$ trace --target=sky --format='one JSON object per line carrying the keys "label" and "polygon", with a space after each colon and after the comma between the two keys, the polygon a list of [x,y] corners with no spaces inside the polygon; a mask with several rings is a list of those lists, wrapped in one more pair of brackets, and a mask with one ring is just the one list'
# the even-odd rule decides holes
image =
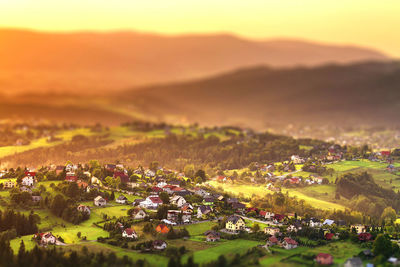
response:
{"label": "sky", "polygon": [[358,45],[378,49],[391,56],[400,57],[400,0],[394,0],[212,0],[0,0],[0,28],[21,28],[45,31],[103,31],[126,30],[160,33],[170,35],[192,33],[232,33],[243,37],[255,39],[284,38],[292,38],[310,40],[328,43]]}

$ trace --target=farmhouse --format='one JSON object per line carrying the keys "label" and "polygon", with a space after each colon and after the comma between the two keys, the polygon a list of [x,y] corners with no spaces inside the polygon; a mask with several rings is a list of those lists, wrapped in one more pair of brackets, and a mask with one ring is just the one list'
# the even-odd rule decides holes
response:
{"label": "farmhouse", "polygon": [[183,211],[182,214],[182,222],[187,223],[189,223],[191,221],[192,217],[192,212],[190,211]]}
{"label": "farmhouse", "polygon": [[212,210],[210,206],[206,206],[202,205],[203,206],[199,206],[197,212],[197,218],[202,218],[204,214],[205,217],[206,216],[212,213]]}
{"label": "farmhouse", "polygon": [[90,212],[91,212],[89,207],[85,205],[82,205],[82,204],[78,206],[77,209],[79,212],[84,212],[90,214]]}
{"label": "farmhouse", "polygon": [[16,186],[16,182],[9,180],[7,181],[6,181],[2,184],[5,186],[3,187],[7,189],[14,188]]}
{"label": "farmhouse", "polygon": [[265,211],[260,211],[259,214],[260,216],[266,218],[264,219],[269,220],[273,219],[273,218],[275,214],[273,212]]}
{"label": "farmhouse", "polygon": [[275,236],[276,234],[280,233],[280,229],[277,227],[265,227],[264,229],[264,233],[268,234],[272,236]]}
{"label": "farmhouse", "polygon": [[277,245],[279,244],[279,240],[273,235],[270,237],[269,238],[266,245],[268,246],[272,246]]}
{"label": "farmhouse", "polygon": [[126,238],[137,239],[138,237],[138,236],[135,230],[131,227],[132,228],[128,228],[123,231],[122,236],[122,237]]}
{"label": "farmhouse", "polygon": [[106,204],[107,204],[105,199],[103,197],[99,196],[97,196],[94,200],[94,205],[97,206],[101,207],[102,206],[106,206]]}
{"label": "farmhouse", "polygon": [[367,232],[366,231],[366,227],[364,225],[358,224],[357,225],[353,225],[349,228],[352,230],[354,229],[354,231],[358,234]]}
{"label": "farmhouse", "polygon": [[321,265],[329,265],[333,264],[333,256],[331,254],[323,253],[319,253],[316,257],[316,262]]}
{"label": "farmhouse", "polygon": [[220,240],[220,234],[217,232],[213,230],[209,230],[204,233],[204,234],[206,237],[206,241],[209,242],[215,242],[219,240]]}
{"label": "farmhouse", "polygon": [[70,182],[77,182],[77,176],[76,176],[72,174],[67,174],[65,180],[65,181]]}
{"label": "farmhouse", "polygon": [[144,201],[140,202],[139,206],[143,208],[152,209],[157,209],[159,205],[162,205],[163,203],[163,202],[158,196],[154,195],[147,197]]}
{"label": "farmhouse", "polygon": [[143,218],[147,217],[147,215],[144,210],[138,207],[134,209],[131,216],[132,216],[133,219],[138,220],[145,219]]}
{"label": "farmhouse", "polygon": [[179,218],[179,216],[181,213],[181,211],[177,210],[168,210],[167,215],[167,220],[174,222],[177,222]]}
{"label": "farmhouse", "polygon": [[176,205],[179,208],[183,206],[186,202],[186,201],[182,196],[178,196],[176,195],[170,198],[170,202],[172,205]]}
{"label": "farmhouse", "polygon": [[158,250],[162,250],[166,249],[167,245],[168,244],[164,241],[162,240],[155,240],[154,242],[153,240],[152,247],[153,245],[153,249]]}
{"label": "farmhouse", "polygon": [[290,238],[286,237],[285,237],[283,242],[282,243],[282,247],[286,249],[293,249],[297,247],[298,245],[297,241],[294,240]]}
{"label": "farmhouse", "polygon": [[47,245],[48,244],[55,244],[57,240],[57,238],[50,232],[46,232],[48,233],[39,233],[34,235],[35,240],[36,239],[40,239],[41,244]]}
{"label": "farmhouse", "polygon": [[245,222],[241,217],[234,215],[228,218],[226,223],[225,228],[229,231],[235,232],[244,230],[245,226]]}
{"label": "farmhouse", "polygon": [[120,195],[116,200],[116,202],[122,204],[126,204],[128,200],[124,195]]}
{"label": "farmhouse", "polygon": [[210,194],[208,192],[201,188],[195,188],[194,190],[194,194],[198,195],[204,198],[205,197],[209,196]]}
{"label": "farmhouse", "polygon": [[33,186],[35,181],[34,182],[34,177],[30,176],[27,176],[23,178],[21,184],[25,186],[29,186],[29,187]]}

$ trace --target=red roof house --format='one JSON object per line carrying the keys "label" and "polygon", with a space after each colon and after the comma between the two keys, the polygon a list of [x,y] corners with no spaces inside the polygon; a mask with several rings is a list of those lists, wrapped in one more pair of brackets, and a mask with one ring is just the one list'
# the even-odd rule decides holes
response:
{"label": "red roof house", "polygon": [[316,262],[321,265],[329,265],[333,264],[333,256],[329,254],[325,253],[319,253],[316,257]]}

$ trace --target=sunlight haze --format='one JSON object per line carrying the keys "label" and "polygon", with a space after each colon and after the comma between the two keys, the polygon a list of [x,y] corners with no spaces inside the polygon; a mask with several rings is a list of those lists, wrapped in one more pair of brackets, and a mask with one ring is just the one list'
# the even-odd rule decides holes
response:
{"label": "sunlight haze", "polygon": [[291,1],[252,0],[244,1],[220,1],[154,0],[142,1],[116,0],[112,1],[98,0],[90,0],[80,1],[76,0],[62,1],[38,0],[0,0],[0,28],[23,28],[44,31],[116,31],[127,30],[160,33],[169,35],[193,33],[230,33],[249,38],[257,39],[280,38],[290,38],[303,39],[338,44],[351,44],[374,48],[397,58],[400,54],[400,37],[397,33],[400,26],[400,2],[392,0],[388,1],[323,1],[313,0]]}

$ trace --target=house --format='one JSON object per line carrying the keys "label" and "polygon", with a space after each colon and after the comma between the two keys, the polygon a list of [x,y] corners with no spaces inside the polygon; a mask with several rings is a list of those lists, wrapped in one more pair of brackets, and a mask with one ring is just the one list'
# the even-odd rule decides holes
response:
{"label": "house", "polygon": [[189,223],[191,221],[192,217],[192,212],[190,211],[182,211],[182,222],[185,223]]}
{"label": "house", "polygon": [[9,180],[7,182],[6,180],[3,184],[4,188],[6,189],[10,189],[15,187],[16,186],[16,182]]}
{"label": "house", "polygon": [[297,231],[302,229],[301,225],[299,223],[296,223],[292,224],[287,227],[287,231],[290,232],[297,232]]}
{"label": "house", "polygon": [[137,239],[138,237],[138,236],[135,230],[131,227],[132,228],[128,228],[123,231],[122,236],[122,237],[126,238]]}
{"label": "house", "polygon": [[180,214],[181,214],[181,211],[177,210],[168,210],[167,215],[167,220],[171,221],[172,222],[178,222]]}
{"label": "house", "polygon": [[78,187],[81,188],[85,189],[89,186],[88,183],[84,182],[80,180],[77,182]]}
{"label": "house", "polygon": [[351,230],[356,232],[358,234],[367,232],[366,231],[366,226],[359,224],[355,225],[352,225],[350,228]]}
{"label": "house", "polygon": [[279,240],[273,235],[270,237],[269,238],[266,245],[268,246],[272,246],[277,245],[279,244]]}
{"label": "house", "polygon": [[280,233],[280,228],[276,227],[265,227],[264,229],[264,233],[268,234],[272,236],[276,236],[275,235]]}
{"label": "house", "polygon": [[333,256],[331,254],[323,253],[319,253],[316,257],[316,259],[315,259],[318,264],[323,265],[329,265],[333,264]]}
{"label": "house", "polygon": [[195,188],[194,190],[194,194],[195,194],[204,198],[210,195],[210,193],[209,193],[203,189],[201,188]]}
{"label": "house", "polygon": [[35,202],[40,202],[42,198],[41,196],[32,196],[32,201]]}
{"label": "house", "polygon": [[169,194],[173,194],[175,192],[172,190],[178,186],[172,185],[164,185],[162,188],[163,190]]}
{"label": "house", "polygon": [[36,172],[29,171],[25,171],[25,176],[35,178],[36,176]]}
{"label": "house", "polygon": [[354,258],[350,258],[346,260],[343,266],[346,267],[361,267],[363,266],[363,262],[362,262],[361,258],[357,257],[352,257]]}
{"label": "house", "polygon": [[56,244],[57,238],[50,232],[46,232],[48,233],[39,233],[34,235],[35,240],[36,239],[40,239],[40,242],[45,245],[50,244]]}
{"label": "house", "polygon": [[157,194],[164,191],[162,188],[155,186],[151,188],[151,190],[152,192]]}
{"label": "house", "polygon": [[226,229],[233,232],[242,231],[245,229],[245,222],[242,217],[235,215],[233,215],[229,217],[226,222],[225,229]]}
{"label": "house", "polygon": [[172,191],[173,191],[173,194],[181,196],[185,197],[183,196],[191,195],[192,193],[184,188],[179,187],[175,187]]}
{"label": "house", "polygon": [[228,205],[232,205],[233,203],[237,203],[240,201],[236,198],[229,198],[228,197],[227,202]]}
{"label": "house", "polygon": [[366,232],[358,234],[358,237],[359,241],[364,242],[370,241],[372,239],[372,235],[369,233],[364,233]]}
{"label": "house", "polygon": [[123,204],[127,204],[128,200],[125,196],[121,194],[116,200],[117,203]]}
{"label": "house", "polygon": [[273,219],[273,218],[275,214],[273,212],[265,211],[261,211],[260,210],[259,215],[262,217],[267,220],[269,220]]}
{"label": "house", "polygon": [[29,186],[29,187],[33,186],[35,181],[34,179],[35,178],[31,176],[27,176],[23,178],[21,184],[25,186]]}
{"label": "house", "polygon": [[90,212],[90,207],[85,205],[80,204],[77,208],[78,211],[81,212],[87,213],[90,214],[91,210]]}
{"label": "house", "polygon": [[77,182],[77,178],[78,180],[77,176],[71,174],[67,174],[69,175],[66,175],[65,181],[70,182]]}
{"label": "house", "polygon": [[154,241],[153,241],[152,245],[153,249],[158,250],[162,250],[166,249],[167,245],[167,243],[165,241],[161,240],[156,240]]}
{"label": "house", "polygon": [[113,177],[115,179],[120,178],[121,183],[125,184],[129,182],[129,177],[125,172],[121,171],[115,171]]}
{"label": "house", "polygon": [[105,169],[109,171],[114,172],[115,168],[116,170],[116,165],[114,164],[106,164],[105,167]]}
{"label": "house", "polygon": [[204,234],[206,237],[206,241],[209,242],[215,242],[220,240],[220,234],[217,232],[213,230],[209,230],[204,233]]}
{"label": "house", "polygon": [[313,218],[311,218],[310,220],[309,218],[308,225],[313,228],[317,227],[321,227],[322,225],[322,224],[319,219]]}
{"label": "house", "polygon": [[184,203],[186,204],[182,205],[181,210],[184,211],[188,212],[193,213],[193,206],[189,203]]}
{"label": "house", "polygon": [[143,208],[152,209],[157,209],[158,207],[159,206],[163,204],[163,202],[158,196],[154,195],[147,197],[144,201],[140,202],[139,206]]}
{"label": "house", "polygon": [[171,230],[164,224],[160,224],[156,227],[156,231],[159,233],[166,234]]}
{"label": "house", "polygon": [[202,218],[204,216],[210,215],[212,212],[212,210],[210,206],[206,206],[202,205],[198,207],[197,212],[197,218]]}
{"label": "house", "polygon": [[334,224],[336,222],[334,220],[326,219],[323,223],[323,225],[329,225],[330,226]]}
{"label": "house", "polygon": [[144,210],[138,207],[134,209],[131,215],[133,219],[138,220],[144,219],[144,218],[148,216]]}
{"label": "house", "polygon": [[325,239],[329,241],[329,240],[333,240],[332,239],[335,235],[332,233],[326,233],[325,235]]}
{"label": "house", "polygon": [[185,203],[186,205],[186,201],[182,196],[178,196],[176,195],[170,198],[170,204],[175,205],[179,208],[181,208]]}
{"label": "house", "polygon": [[107,202],[106,204],[106,200],[102,197],[101,196],[97,196],[94,200],[94,205],[99,207],[106,206]]}
{"label": "house", "polygon": [[277,223],[282,222],[285,218],[285,216],[281,214],[274,214],[273,219],[274,222]]}
{"label": "house", "polygon": [[292,155],[291,158],[291,162],[292,160],[294,164],[303,164],[305,162],[304,159],[303,159],[297,155]]}
{"label": "house", "polygon": [[298,245],[297,241],[294,240],[288,237],[285,237],[283,242],[282,243],[282,247],[286,249],[293,249],[297,247]]}
{"label": "house", "polygon": [[239,211],[244,211],[246,207],[246,205],[242,203],[238,202],[239,203],[232,203],[232,205],[231,205],[234,210]]}

